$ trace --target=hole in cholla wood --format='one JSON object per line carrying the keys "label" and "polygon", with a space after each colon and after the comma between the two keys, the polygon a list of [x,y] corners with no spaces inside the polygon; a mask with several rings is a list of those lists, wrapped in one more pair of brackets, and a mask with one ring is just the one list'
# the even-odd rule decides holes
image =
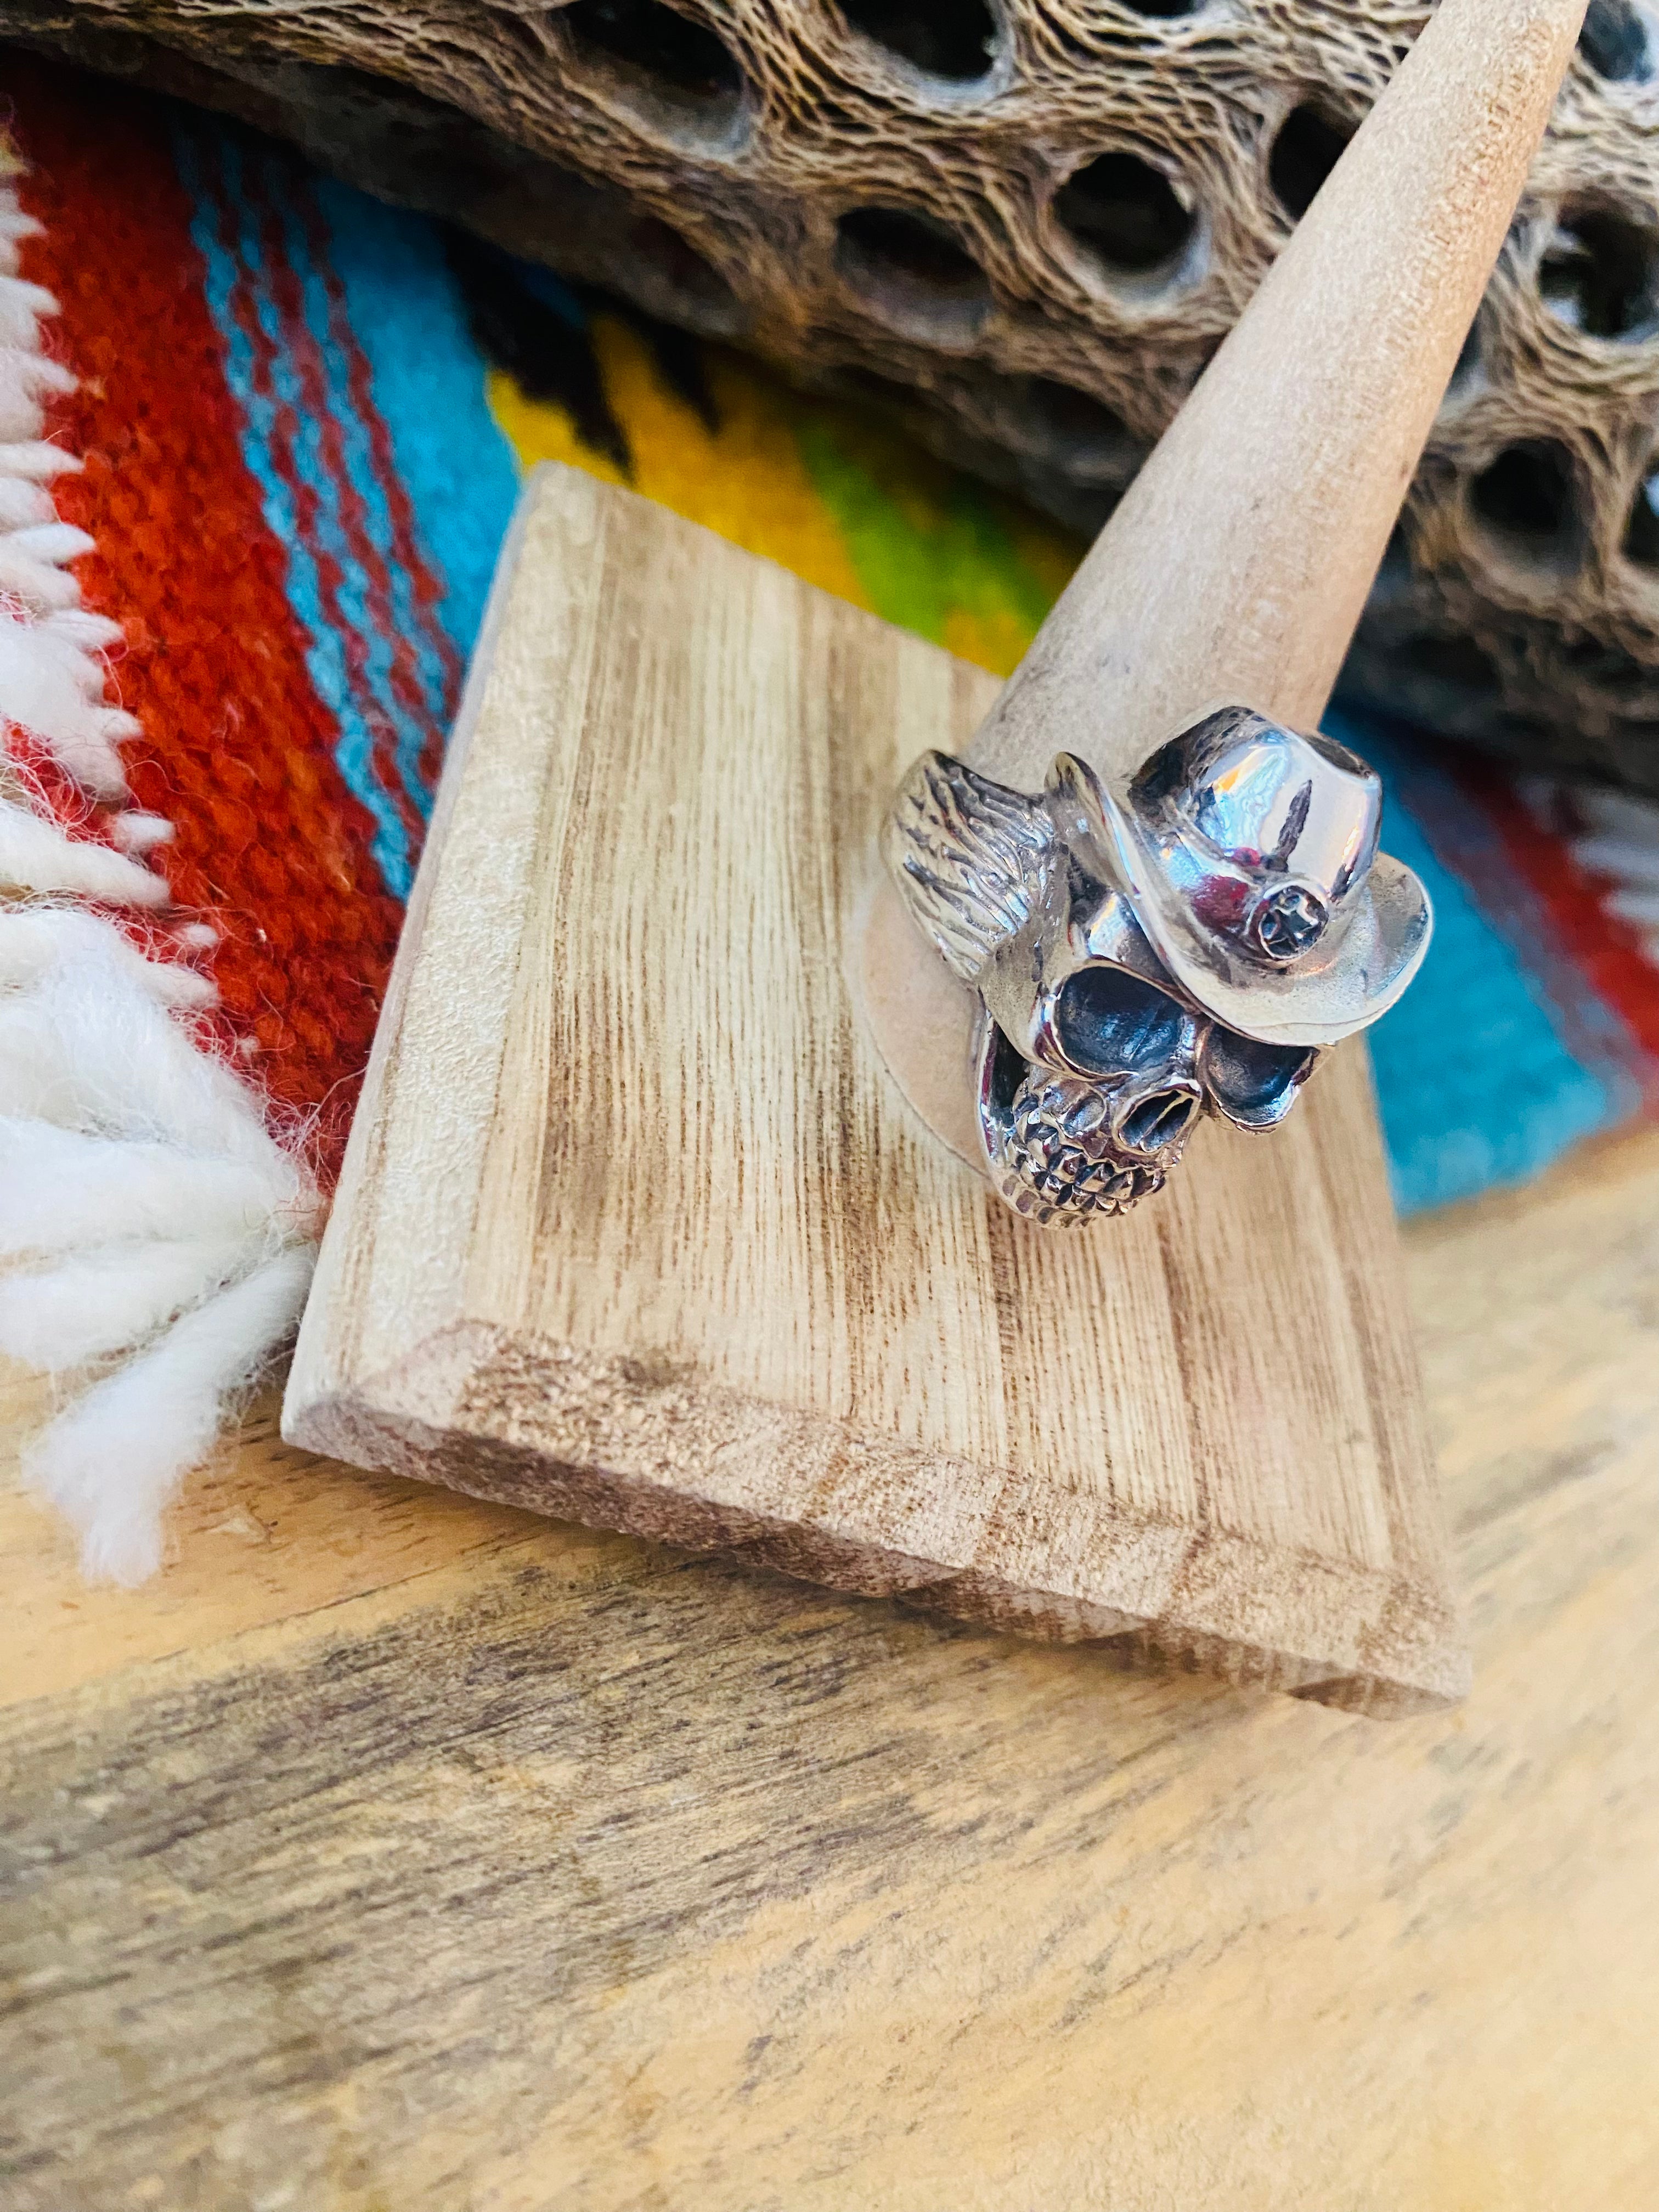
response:
{"label": "hole in cholla wood", "polygon": [[568,35],[578,58],[616,72],[676,110],[704,125],[723,125],[735,115],[742,102],[745,82],[737,59],[716,34],[656,0],[574,0],[556,17]]}
{"label": "hole in cholla wood", "polygon": [[1316,104],[1305,102],[1292,110],[1279,130],[1269,161],[1269,182],[1284,211],[1294,222],[1304,215],[1352,136],[1355,125],[1329,113]]}
{"label": "hole in cholla wood", "polygon": [[1518,557],[1556,568],[1572,564],[1581,551],[1583,534],[1577,490],[1577,473],[1571,455],[1558,441],[1539,440],[1517,442],[1501,452],[1472,483],[1468,496],[1474,513]]}
{"label": "hole in cholla wood", "polygon": [[1651,80],[1654,71],[1650,27],[1641,11],[1628,0],[1591,0],[1578,42],[1579,51],[1593,71],[1606,82],[1643,84]]}
{"label": "hole in cholla wood", "polygon": [[1103,152],[1069,177],[1054,198],[1054,213],[1065,229],[1110,274],[1141,277],[1174,275],[1193,241],[1198,223],[1195,210],[1183,201],[1170,178],[1141,157],[1124,151]]}
{"label": "hole in cholla wood", "polygon": [[1461,394],[1473,384],[1480,368],[1482,356],[1481,319],[1478,311],[1466,336],[1448,382],[1448,396]]}
{"label": "hole in cholla wood", "polygon": [[1638,486],[1628,517],[1623,539],[1623,550],[1626,557],[1639,566],[1659,570],[1659,469],[1650,471]]}
{"label": "hole in cholla wood", "polygon": [[698,310],[694,319],[702,330],[724,332],[739,328],[744,319],[738,301],[724,276],[672,226],[653,216],[641,216],[629,226],[629,240],[631,248],[661,281],[666,295],[661,312],[686,313],[688,310]]}
{"label": "hole in cholla wood", "polygon": [[842,0],[842,11],[854,29],[924,73],[954,82],[972,82],[986,75],[997,42],[998,23],[981,0]]}
{"label": "hole in cholla wood", "polygon": [[875,205],[848,211],[837,223],[836,262],[841,274],[873,311],[896,329],[945,342],[954,334],[963,341],[972,339],[989,313],[993,298],[987,277],[946,225],[913,209]]}
{"label": "hole in cholla wood", "polygon": [[1065,470],[1076,482],[1127,483],[1146,456],[1146,444],[1134,437],[1120,415],[1092,394],[1050,378],[1030,376],[1001,380],[995,392],[994,411],[997,426],[1008,439],[1029,453]]}
{"label": "hole in cholla wood", "polygon": [[1555,319],[1590,337],[1630,341],[1649,335],[1659,316],[1659,238],[1650,225],[1635,220],[1614,205],[1589,198],[1564,203],[1540,265],[1539,283],[1543,302]]}

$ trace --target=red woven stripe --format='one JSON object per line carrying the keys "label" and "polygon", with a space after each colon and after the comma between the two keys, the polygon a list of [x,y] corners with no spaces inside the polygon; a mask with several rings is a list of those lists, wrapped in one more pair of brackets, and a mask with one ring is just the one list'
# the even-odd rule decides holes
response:
{"label": "red woven stripe", "polygon": [[[299,535],[317,571],[324,620],[343,645],[351,696],[371,737],[371,768],[416,851],[422,838],[422,817],[404,786],[396,763],[396,726],[376,698],[368,666],[368,643],[345,605],[345,578],[338,559],[325,541],[322,499],[301,472],[296,447],[307,430],[292,403],[280,396],[275,374],[277,347],[259,314],[253,279],[241,274],[233,294],[232,310],[250,347],[256,388],[272,410],[271,455],[294,501]],[[281,220],[256,170],[247,179],[248,198],[256,212],[264,278],[280,317],[282,355],[299,374],[305,416],[323,442],[325,465],[337,487],[343,474],[337,426],[329,408],[326,377],[305,321],[298,282],[285,254]],[[221,239],[240,266],[235,210],[221,200],[214,207]],[[390,628],[390,603],[370,604],[369,614],[385,630]]]}
{"label": "red woven stripe", "polygon": [[1472,768],[1459,771],[1459,784],[1492,822],[1510,862],[1536,900],[1553,940],[1583,976],[1586,996],[1595,995],[1620,1016],[1646,1065],[1639,1073],[1650,1097],[1659,1094],[1659,978],[1635,931],[1605,912],[1601,897],[1608,886],[1576,863],[1564,838],[1539,823],[1505,778],[1486,769]]}
{"label": "red woven stripe", "polygon": [[[269,176],[254,176],[250,194],[259,213],[267,284],[282,319],[283,345],[301,379],[305,410],[318,434],[324,466],[336,490],[340,529],[364,581],[368,619],[388,648],[390,687],[401,711],[419,728],[430,730],[433,713],[424,694],[411,641],[404,635],[394,609],[392,583],[386,563],[373,538],[363,499],[349,473],[341,423],[332,404],[327,365],[307,315],[303,287],[287,251],[285,222]],[[398,731],[376,701],[362,652],[355,655],[354,676],[362,711],[375,732],[376,774],[397,807],[416,850],[422,841],[422,812],[405,783],[398,759]],[[285,195],[304,205],[311,197],[304,179],[295,177]],[[342,608],[338,619],[350,621]]]}
{"label": "red woven stripe", "polygon": [[144,726],[127,755],[137,803],[172,820],[176,841],[158,855],[181,902],[202,909],[224,934],[211,965],[225,1005],[220,1030],[279,1104],[318,1115],[318,1150],[325,1171],[337,1162],[400,919],[368,853],[369,820],[333,765],[334,722],[316,697],[305,666],[305,637],[284,594],[284,555],[262,519],[258,488],[241,461],[236,420],[189,229],[191,211],[155,112],[96,81],[10,57],[7,73],[20,146],[36,168],[22,183],[23,201],[47,230],[25,247],[25,274],[52,289],[63,306],[54,344],[83,382],[57,412],[51,430],[87,465],[57,487],[60,511],[98,543],[77,569],[88,604],[124,623],[128,645],[118,671],[119,697]]}

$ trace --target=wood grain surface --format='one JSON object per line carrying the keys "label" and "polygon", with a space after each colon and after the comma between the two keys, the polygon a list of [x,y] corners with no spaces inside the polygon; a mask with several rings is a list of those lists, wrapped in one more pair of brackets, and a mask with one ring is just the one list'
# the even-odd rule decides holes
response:
{"label": "wood grain surface", "polygon": [[445,781],[287,1394],[285,1431],[313,1449],[600,1525],[750,1557],[866,1595],[907,1589],[962,1615],[1046,1637],[1129,1638],[1330,1702],[1395,1713],[1460,1695],[1466,1680],[1364,1054],[1337,1054],[1287,1127],[1266,1139],[1208,1124],[1168,1190],[1128,1218],[1065,1234],[1033,1229],[911,1121],[859,1019],[845,971],[850,921],[874,865],[874,827],[903,763],[932,744],[953,750],[995,693],[992,679],[632,495],[553,469],[532,486]]}
{"label": "wood grain surface", "polygon": [[1391,1728],[1191,1677],[1120,1674],[1107,1654],[1035,1644],[332,1465],[278,1444],[268,1413],[188,1499],[163,1576],[140,1592],[88,1589],[59,1525],[21,1498],[0,1510],[4,1844],[2,2201],[9,2212],[1646,2212],[1659,2197],[1659,1938],[1652,1876],[1658,1849],[1659,1139],[1411,1233],[1410,1285],[1477,1655],[1468,1705]]}

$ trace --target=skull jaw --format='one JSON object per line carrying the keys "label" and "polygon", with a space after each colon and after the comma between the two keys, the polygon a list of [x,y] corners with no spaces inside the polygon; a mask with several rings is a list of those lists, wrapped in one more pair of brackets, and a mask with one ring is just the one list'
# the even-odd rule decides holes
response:
{"label": "skull jaw", "polygon": [[993,1182],[1001,1198],[1014,1212],[1040,1225],[1066,1225],[1125,1214],[1144,1197],[1153,1195],[1164,1187],[1165,1170],[1140,1164],[1109,1171],[1105,1165],[1083,1175],[1068,1171],[1066,1154],[1039,1146],[1010,1146],[993,1164]]}
{"label": "skull jaw", "polygon": [[1194,1091],[1188,1113],[1153,1114],[1154,1129],[1176,1133],[1149,1146],[1126,1142],[1121,1133],[1142,1102],[1114,1100],[1106,1087],[1026,1060],[988,1016],[984,1020],[980,1054],[980,1126],[990,1179],[1013,1211],[1041,1225],[1060,1225],[1120,1215],[1162,1188],[1170,1169],[1180,1160],[1200,1103]]}

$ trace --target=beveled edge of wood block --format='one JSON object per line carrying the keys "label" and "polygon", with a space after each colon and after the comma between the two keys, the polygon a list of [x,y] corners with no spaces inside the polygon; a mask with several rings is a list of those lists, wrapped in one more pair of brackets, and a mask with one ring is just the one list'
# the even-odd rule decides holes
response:
{"label": "beveled edge of wood block", "polygon": [[[1468,1694],[1471,1666],[1455,1609],[1441,1590],[1310,1554],[1286,1556],[1243,1537],[1129,1517],[1109,1500],[1014,1476],[992,1476],[1004,1498],[1018,1495],[1027,1571],[1018,1581],[981,1571],[969,1542],[919,1557],[883,1533],[893,1503],[959,1483],[965,1470],[934,1453],[709,1385],[696,1376],[524,1339],[495,1324],[460,1321],[411,1349],[392,1370],[309,1396],[291,1388],[282,1425],[289,1441],[364,1468],[439,1484],[480,1498],[697,1552],[718,1551],[855,1595],[901,1598],[968,1623],[1044,1642],[1109,1646],[1123,1658],[1177,1662],[1238,1685],[1273,1690],[1376,1718],[1407,1717],[1453,1705]],[[812,1497],[810,1523],[759,1510],[720,1474],[764,1455],[788,1468]],[[1083,1589],[1067,1567],[1085,1552],[1110,1561]],[[1259,1632],[1270,1612],[1271,1642]]]}

